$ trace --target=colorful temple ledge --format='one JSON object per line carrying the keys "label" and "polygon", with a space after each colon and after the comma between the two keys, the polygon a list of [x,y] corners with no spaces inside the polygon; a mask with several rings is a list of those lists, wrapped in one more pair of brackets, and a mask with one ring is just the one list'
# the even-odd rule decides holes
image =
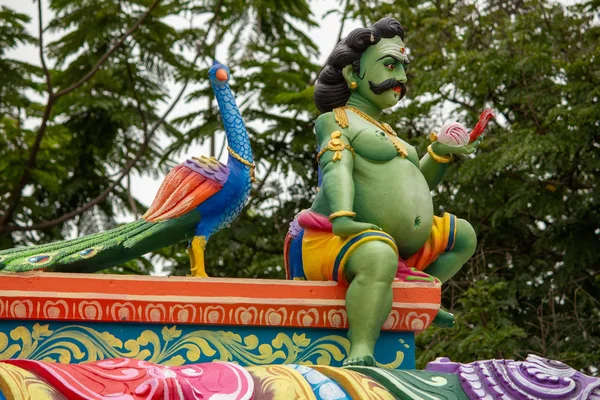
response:
{"label": "colorful temple ledge", "polygon": [[17,400],[104,400],[108,398],[127,400],[294,400],[392,400],[397,399],[446,400],[479,399],[527,400],[561,399],[600,400],[600,379],[586,376],[559,362],[531,355],[523,362],[508,360],[492,360],[463,364],[453,363],[446,359],[439,359],[429,364],[426,370],[394,370],[372,367],[359,367],[340,368],[325,366],[280,365],[251,366],[244,369],[235,363],[221,362],[204,363],[173,367],[133,359],[121,358],[82,364],[65,364],[28,360],[12,360],[0,362],[0,399]]}

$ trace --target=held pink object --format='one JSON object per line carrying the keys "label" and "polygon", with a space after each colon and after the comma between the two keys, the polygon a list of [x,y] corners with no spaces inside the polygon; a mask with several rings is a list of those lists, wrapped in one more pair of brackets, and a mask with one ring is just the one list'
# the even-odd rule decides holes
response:
{"label": "held pink object", "polygon": [[495,115],[492,109],[486,109],[481,114],[477,124],[469,134],[466,128],[461,124],[457,122],[449,122],[443,125],[439,134],[435,135],[435,140],[436,140],[443,144],[454,147],[463,146],[473,142],[479,138],[485,129],[489,120],[495,117]]}
{"label": "held pink object", "polygon": [[437,136],[437,141],[443,144],[454,147],[463,146],[469,144],[469,133],[465,127],[461,124],[457,122],[448,122],[442,126],[438,135]]}

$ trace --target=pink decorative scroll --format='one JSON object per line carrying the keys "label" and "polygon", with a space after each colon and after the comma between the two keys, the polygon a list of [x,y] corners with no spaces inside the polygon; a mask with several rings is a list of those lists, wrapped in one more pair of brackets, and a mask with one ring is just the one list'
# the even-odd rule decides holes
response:
{"label": "pink decorative scroll", "polygon": [[233,400],[249,400],[253,398],[254,388],[253,379],[247,371],[233,363],[217,362],[171,367],[154,364],[135,359],[115,359],[82,364],[61,364],[28,360],[13,360],[3,361],[32,372],[44,379],[68,399],[83,400],[204,400],[227,398]]}

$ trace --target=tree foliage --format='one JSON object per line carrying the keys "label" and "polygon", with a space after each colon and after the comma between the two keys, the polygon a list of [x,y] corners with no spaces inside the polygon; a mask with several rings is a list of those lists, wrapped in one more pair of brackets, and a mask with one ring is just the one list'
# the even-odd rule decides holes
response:
{"label": "tree foliage", "polygon": [[[594,22],[590,4],[580,4],[566,9],[559,4],[533,0],[527,1],[451,2],[402,2],[401,18],[407,30],[407,43],[411,50],[410,101],[388,117],[389,121],[424,150],[426,134],[440,126],[439,109],[453,104],[455,117],[472,127],[483,109],[490,106],[498,112],[497,124],[492,126],[477,156],[454,164],[446,182],[437,192],[434,200],[440,211],[447,211],[468,219],[477,231],[479,244],[476,254],[447,287],[444,294],[444,304],[458,314],[458,327],[450,330],[430,330],[419,336],[422,364],[437,354],[450,354],[455,360],[466,361],[479,357],[524,357],[530,352],[560,359],[580,368],[600,364],[600,229],[600,202],[597,179],[600,168],[600,106],[598,102],[600,77],[598,40],[600,29]],[[383,15],[394,12],[387,6],[377,10]]]}
{"label": "tree foliage", "polygon": [[[316,191],[313,86],[320,66],[315,62],[319,50],[305,32],[320,22],[307,1],[238,0],[49,0],[52,15],[44,16],[42,36],[26,30],[25,25],[38,15],[22,15],[4,6],[0,11],[0,248],[59,240],[73,233],[82,235],[113,227],[118,212],[140,215],[144,207],[128,185],[130,172],[159,177],[184,157],[192,144],[209,141],[218,156],[222,129],[205,73],[215,53],[224,54],[234,76],[233,87],[250,130],[260,181],[254,188],[250,204],[233,226],[214,236],[207,249],[208,273],[214,276],[283,278],[282,245],[288,223],[298,211],[309,206]],[[383,118],[423,153],[429,132],[439,128],[447,115],[472,127],[483,109],[492,106],[498,114],[476,156],[455,162],[433,198],[440,212],[447,211],[470,221],[479,235],[477,254],[445,288],[443,304],[458,316],[454,329],[429,329],[417,337],[420,366],[440,355],[467,362],[477,358],[522,358],[531,352],[562,360],[580,369],[600,365],[600,210],[597,178],[600,168],[600,89],[598,0],[568,6],[541,0],[446,1],[399,0],[388,2],[350,0],[339,3],[340,22],[355,18],[367,24],[389,14],[399,19],[405,28],[411,62],[408,99]],[[116,272],[149,273],[158,259],[175,275],[189,272],[185,245],[169,247],[118,268]],[[6,53],[24,44],[36,44],[45,56],[41,67],[9,58]],[[181,101],[194,104],[194,112],[174,118],[167,113],[179,98],[168,91],[172,87],[183,88]],[[50,33],[57,39],[43,41]]]}

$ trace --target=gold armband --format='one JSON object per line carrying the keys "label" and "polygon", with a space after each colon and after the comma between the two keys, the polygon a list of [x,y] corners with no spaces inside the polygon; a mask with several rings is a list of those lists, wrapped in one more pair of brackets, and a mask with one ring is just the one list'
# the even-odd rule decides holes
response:
{"label": "gold armband", "polygon": [[453,155],[441,156],[435,153],[433,149],[431,143],[427,148],[428,153],[436,162],[441,163],[448,163],[452,161],[453,159]]}
{"label": "gold armband", "polygon": [[330,151],[334,151],[335,153],[333,158],[333,162],[341,161],[342,157],[342,150],[348,149],[355,157],[355,152],[351,145],[345,143],[341,140],[342,134],[340,131],[335,131],[331,133],[331,138],[326,147],[320,150],[317,156],[317,162],[319,162],[320,158],[325,152]]}
{"label": "gold armband", "polygon": [[356,215],[356,213],[351,211],[338,211],[329,215],[329,221],[333,221],[335,218],[342,217],[349,217],[354,218]]}

